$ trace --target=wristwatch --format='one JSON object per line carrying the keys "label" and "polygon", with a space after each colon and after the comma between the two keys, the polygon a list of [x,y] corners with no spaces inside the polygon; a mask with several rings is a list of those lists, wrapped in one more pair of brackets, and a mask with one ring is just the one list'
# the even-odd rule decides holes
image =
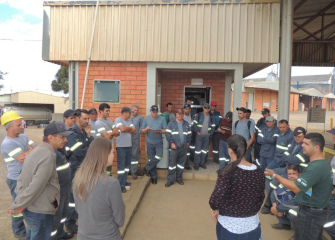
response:
{"label": "wristwatch", "polygon": [[273,179],[275,179],[276,175],[275,173],[270,177]]}

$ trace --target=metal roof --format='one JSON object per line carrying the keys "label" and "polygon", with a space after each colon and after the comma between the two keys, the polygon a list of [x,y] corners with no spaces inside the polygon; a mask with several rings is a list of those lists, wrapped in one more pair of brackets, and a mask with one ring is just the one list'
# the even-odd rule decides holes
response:
{"label": "metal roof", "polygon": [[[267,89],[275,91],[279,91],[279,81],[270,81],[272,82],[266,81],[262,81],[264,82],[245,82],[244,85],[245,88],[252,88],[263,89]],[[291,93],[298,93],[300,92],[296,89],[292,87],[291,88]]]}
{"label": "metal roof", "polygon": [[327,96],[325,95],[324,95],[316,89],[314,88],[301,88],[300,90],[299,88],[299,93],[303,95],[313,96],[316,97],[320,97],[324,98]]}

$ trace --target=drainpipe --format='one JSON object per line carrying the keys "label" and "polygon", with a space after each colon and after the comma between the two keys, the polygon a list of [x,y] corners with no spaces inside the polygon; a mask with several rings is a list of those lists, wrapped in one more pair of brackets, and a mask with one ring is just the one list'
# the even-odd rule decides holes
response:
{"label": "drainpipe", "polygon": [[89,71],[90,62],[91,58],[92,48],[94,36],[96,21],[96,20],[98,13],[99,4],[100,0],[98,0],[96,6],[95,16],[93,25],[92,30],[92,34],[91,38],[90,47],[89,51],[87,64],[85,78],[83,89],[81,105],[81,109],[83,108],[84,100],[86,89],[87,80]]}

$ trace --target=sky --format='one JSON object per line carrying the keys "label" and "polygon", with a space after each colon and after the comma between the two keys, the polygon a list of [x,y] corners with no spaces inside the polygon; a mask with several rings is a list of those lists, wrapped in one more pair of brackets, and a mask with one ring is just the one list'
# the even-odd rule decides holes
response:
{"label": "sky", "polygon": [[[55,79],[55,75],[60,67],[59,65],[43,61],[42,58],[42,35],[43,13],[43,0],[0,0],[0,71],[8,73],[0,83],[5,85],[5,88],[0,91],[0,94],[21,91],[25,91],[29,90],[55,94],[51,89],[51,81]],[[303,75],[327,74],[332,72],[332,68],[292,67],[292,76]],[[248,77],[249,78],[258,78],[267,77],[267,74],[272,71],[277,72],[277,66],[273,65],[263,70]]]}

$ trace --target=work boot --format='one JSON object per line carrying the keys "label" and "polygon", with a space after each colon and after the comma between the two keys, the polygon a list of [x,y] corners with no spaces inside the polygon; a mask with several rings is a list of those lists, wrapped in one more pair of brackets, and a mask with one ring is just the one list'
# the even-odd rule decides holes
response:
{"label": "work boot", "polygon": [[148,177],[150,177],[150,171],[149,173],[145,167],[144,169],[145,175]]}
{"label": "work boot", "polygon": [[189,167],[183,167],[187,170],[192,170],[192,168],[188,166]]}
{"label": "work boot", "polygon": [[136,173],[132,173],[132,179],[134,179],[134,180],[138,178]]}
{"label": "work boot", "polygon": [[75,225],[67,226],[66,228],[67,232],[74,233],[72,234],[77,234],[78,230],[78,226],[74,224]]}
{"label": "work boot", "polygon": [[179,179],[177,179],[176,182],[180,185],[184,185],[184,184],[183,180]]}
{"label": "work boot", "polygon": [[291,229],[290,225],[288,225],[280,223],[278,223],[270,225],[272,226],[272,228],[279,230],[289,230]]}
{"label": "work boot", "polygon": [[157,184],[157,178],[152,178],[151,180],[152,184]]}
{"label": "work boot", "polygon": [[69,232],[66,232],[62,237],[58,238],[58,240],[62,240],[71,239],[74,237],[74,234]]}
{"label": "work boot", "polygon": [[207,167],[208,166],[204,165],[199,166],[203,168],[203,169],[207,169]]}
{"label": "work boot", "polygon": [[261,209],[261,213],[264,214],[270,214],[271,212],[271,211],[270,207],[266,206],[265,206]]}
{"label": "work boot", "polygon": [[165,185],[165,187],[169,187],[173,185],[174,183],[175,182],[168,181]]}
{"label": "work boot", "polygon": [[197,166],[195,166],[194,169],[195,171],[199,171],[199,167]]}
{"label": "work boot", "polygon": [[126,193],[127,191],[125,187],[121,187],[121,191],[122,193]]}

